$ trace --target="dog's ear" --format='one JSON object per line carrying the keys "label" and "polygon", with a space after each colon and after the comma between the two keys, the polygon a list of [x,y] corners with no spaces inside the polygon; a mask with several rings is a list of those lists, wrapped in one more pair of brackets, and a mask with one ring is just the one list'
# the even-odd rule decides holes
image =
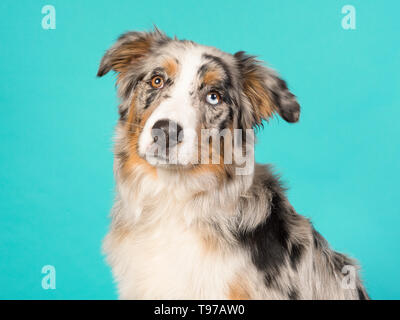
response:
{"label": "dog's ear", "polygon": [[263,119],[269,119],[276,111],[285,120],[292,123],[299,121],[300,111],[300,107],[295,97],[288,89],[285,81],[281,79],[271,70],[263,66],[254,56],[250,56],[241,51],[234,54],[239,69],[244,97],[250,105],[250,109],[251,114],[250,119],[244,119],[245,123],[254,122],[250,125],[260,125]]}
{"label": "dog's ear", "polygon": [[100,77],[106,74],[111,70],[122,74],[129,66],[135,63],[139,63],[150,51],[155,45],[168,41],[169,38],[162,32],[156,28],[153,32],[128,32],[120,36],[114,45],[106,52],[101,61],[98,71],[97,76]]}

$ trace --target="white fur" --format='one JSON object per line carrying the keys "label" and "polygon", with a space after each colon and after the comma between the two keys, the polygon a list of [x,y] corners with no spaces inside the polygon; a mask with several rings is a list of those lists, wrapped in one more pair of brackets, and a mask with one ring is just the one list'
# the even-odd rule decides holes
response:
{"label": "white fur", "polygon": [[177,156],[178,163],[187,164],[194,160],[195,155],[192,151],[197,150],[195,146],[196,142],[195,136],[191,133],[195,132],[198,124],[198,119],[196,110],[192,103],[191,98],[189,93],[192,89],[193,85],[193,79],[195,79],[202,60],[203,49],[198,47],[193,47],[181,53],[179,60],[180,64],[180,70],[175,81],[176,82],[170,94],[170,98],[164,100],[151,115],[147,121],[141,134],[139,140],[139,154],[144,157],[148,152],[153,142],[151,132],[152,128],[157,121],[162,119],[166,119],[174,121],[183,127],[185,139],[178,147]]}
{"label": "white fur", "polygon": [[[237,280],[238,275],[243,275],[248,285],[253,283],[255,289],[260,276],[252,264],[248,253],[237,246],[223,249],[209,250],[204,245],[198,225],[186,218],[202,214],[198,212],[185,212],[185,201],[176,198],[177,193],[150,187],[160,183],[150,180],[141,185],[147,190],[141,189],[142,194],[151,197],[150,202],[148,198],[130,205],[140,207],[141,215],[132,225],[131,229],[123,240],[119,241],[117,232],[112,228],[105,241],[104,248],[108,256],[108,260],[112,267],[121,299],[229,299],[229,286]],[[120,199],[116,204],[113,210],[115,214],[121,215],[125,209]],[[149,203],[153,203],[154,207],[149,208]]]}

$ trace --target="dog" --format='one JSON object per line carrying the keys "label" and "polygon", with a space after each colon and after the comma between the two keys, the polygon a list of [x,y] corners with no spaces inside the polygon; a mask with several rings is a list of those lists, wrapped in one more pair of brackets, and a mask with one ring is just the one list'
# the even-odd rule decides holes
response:
{"label": "dog", "polygon": [[[298,122],[300,114],[300,106],[284,80],[254,57],[243,52],[231,54],[187,40],[172,39],[156,28],[148,32],[128,32],[122,35],[102,58],[97,75],[101,77],[112,70],[117,74],[116,82],[121,103],[118,108],[119,118],[116,128],[114,171],[116,182],[116,196],[111,215],[111,227],[102,245],[117,284],[119,299],[370,299],[360,278],[357,263],[343,254],[333,251],[307,218],[296,213],[285,195],[285,188],[269,166],[254,164],[254,153],[248,146],[254,144],[253,131],[276,113],[288,123]],[[209,130],[206,139],[201,138],[203,130]],[[237,161],[243,153],[246,161]]]}

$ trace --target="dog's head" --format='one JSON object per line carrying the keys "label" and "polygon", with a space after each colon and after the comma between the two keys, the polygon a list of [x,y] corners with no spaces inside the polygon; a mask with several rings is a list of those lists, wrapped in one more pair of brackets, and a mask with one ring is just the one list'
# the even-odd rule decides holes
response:
{"label": "dog's head", "polygon": [[[226,147],[226,133],[232,133],[228,140],[237,137],[244,137],[244,131],[253,128],[276,113],[289,122],[295,122],[299,120],[300,108],[294,96],[288,89],[285,82],[278,77],[273,71],[263,66],[252,56],[239,52],[233,55],[214,48],[201,45],[185,40],[172,39],[156,29],[154,32],[130,32],[123,34],[102,58],[97,76],[102,76],[112,70],[118,73],[117,84],[122,103],[119,107],[120,120],[119,127],[123,131],[125,147],[121,148],[120,157],[128,167],[140,163],[152,168],[159,167],[179,169],[210,168],[210,163],[203,164],[204,159],[210,160],[210,150],[216,150],[211,145],[212,140],[221,140],[223,135]],[[242,150],[244,145],[234,142],[227,150],[217,153],[221,163],[213,163],[218,170],[227,166],[223,159],[239,145]],[[239,134],[233,133],[241,130]]]}

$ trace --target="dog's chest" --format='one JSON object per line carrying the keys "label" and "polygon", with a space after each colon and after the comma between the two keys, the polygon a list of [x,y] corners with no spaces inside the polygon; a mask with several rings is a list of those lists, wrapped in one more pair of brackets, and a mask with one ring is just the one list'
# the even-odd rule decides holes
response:
{"label": "dog's chest", "polygon": [[229,287],[237,274],[245,268],[246,258],[238,251],[228,251],[217,249],[203,241],[201,233],[197,228],[188,226],[182,218],[183,212],[166,212],[166,208],[160,208],[160,215],[153,221],[151,217],[143,217],[146,222],[139,223],[122,237],[115,230],[110,232],[105,244],[109,262],[112,266],[114,274],[118,282],[120,297],[124,299],[199,299],[204,298],[213,299],[220,299],[227,298],[229,294]]}

